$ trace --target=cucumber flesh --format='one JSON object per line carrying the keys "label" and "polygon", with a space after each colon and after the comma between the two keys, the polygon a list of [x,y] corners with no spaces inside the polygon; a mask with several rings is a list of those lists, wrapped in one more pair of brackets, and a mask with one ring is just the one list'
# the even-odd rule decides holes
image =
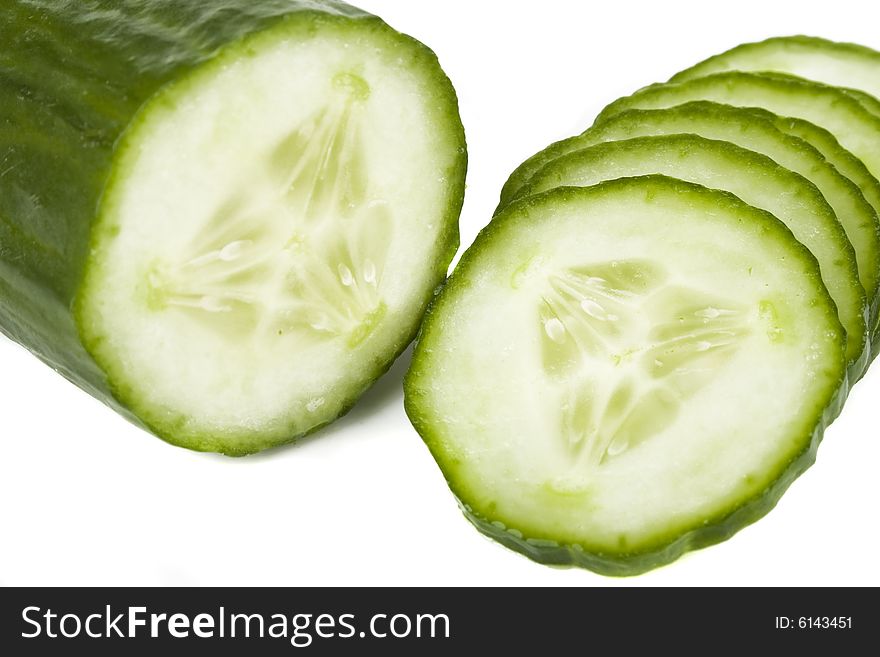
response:
{"label": "cucumber flesh", "polygon": [[[68,269],[59,274],[39,265],[25,270],[16,263],[42,261],[25,238],[0,256],[3,283],[24,298],[25,283],[51,290],[33,313],[0,286],[0,316],[6,333],[32,348],[39,334],[75,330],[80,352],[44,356],[50,363],[169,442],[195,449],[243,455],[293,440],[342,415],[410,342],[434,289],[442,282],[458,243],[457,219],[462,200],[466,155],[455,95],[431,51],[373,17],[341,3],[277,2],[258,7],[243,0],[225,2],[223,11],[190,3],[140,3],[124,0],[109,13],[39,1],[34,11],[51,29],[35,30],[26,45],[35,57],[12,64],[25,85],[58,95],[57,108],[90,101],[107,113],[89,117],[116,145],[93,164],[90,126],[53,146],[73,173],[80,162],[90,164],[87,180],[56,182],[67,193],[91,200],[75,227],[82,241],[68,240],[60,260]],[[19,127],[18,151],[28,155],[53,139],[52,125],[71,131],[71,122],[28,123],[26,113],[0,99],[0,115]],[[111,42],[116,58],[81,57],[76,65],[40,62],[58,52],[54,38],[102,51],[107,32],[142,35]],[[58,205],[26,217],[12,207],[7,216],[34,231],[61,221]],[[23,165],[19,187],[42,199],[43,171]],[[44,69],[77,81],[70,96],[36,75]],[[122,88],[136,96],[150,89],[136,106],[111,108]],[[64,327],[47,326],[50,302],[63,307]],[[100,81],[116,67],[129,69],[105,88]],[[200,31],[208,23],[213,40],[225,34],[229,41],[213,44]],[[241,33],[257,16],[276,11]]]}
{"label": "cucumber flesh", "polygon": [[[876,211],[880,206],[880,182],[868,170],[862,161],[840,145],[834,135],[810,122],[789,117],[782,117],[768,112],[764,112],[778,129],[788,135],[802,139],[819,151],[829,164],[833,166],[843,175],[854,183],[858,187],[865,199]],[[754,112],[754,108],[749,109]]]}
{"label": "cucumber flesh", "polygon": [[880,115],[880,56],[880,52],[856,44],[835,42],[828,39],[800,36],[776,37],[759,42],[743,44],[707,59],[675,75],[670,81],[679,82],[725,71],[781,72],[833,86],[851,89],[862,104],[873,113]]}
{"label": "cucumber flesh", "polygon": [[[857,185],[865,199],[874,209],[875,213],[880,213],[880,181],[872,175],[863,162],[842,146],[829,131],[810,122],[788,116],[780,116],[756,107],[747,107],[750,112],[772,122],[777,129],[787,134],[804,140],[821,153],[823,157],[841,173]],[[581,144],[580,136],[574,136],[555,143],[527,159],[511,173],[502,190],[500,202],[496,212],[500,211],[521,189],[536,172],[549,161],[579,148]],[[680,104],[700,102],[698,93],[695,98],[681,92],[680,87],[671,85],[653,85],[649,108],[670,108]],[[670,96],[663,102],[661,88],[665,88]],[[597,121],[595,126],[605,122],[613,113],[609,112],[609,116]]]}
{"label": "cucumber flesh", "polygon": [[405,386],[407,412],[438,463],[466,515],[480,531],[540,562],[578,565],[611,575],[632,575],[674,560],[684,552],[720,541],[769,511],[792,480],[811,463],[823,429],[836,413],[845,390],[844,334],[813,257],[778,220],[730,195],[660,176],[622,179],[587,188],[560,188],[511,204],[480,234],[427,314]]}
{"label": "cucumber flesh", "polygon": [[[598,124],[568,141],[565,148],[573,151],[600,143],[646,136],[673,134],[694,134],[710,139],[726,141],[766,156],[814,183],[833,209],[855,251],[860,280],[866,292],[871,310],[872,326],[877,317],[877,308],[880,297],[880,225],[877,214],[856,185],[828,162],[819,151],[800,138],[785,134],[774,124],[775,115],[757,110],[749,110],[703,101],[697,101],[666,109],[626,111]],[[553,161],[552,155],[547,155],[545,162]],[[553,155],[562,156],[558,147]]]}
{"label": "cucumber flesh", "polygon": [[[443,238],[447,228],[436,209],[445,207],[446,184],[437,181],[457,160],[457,144],[443,144],[429,127],[432,112],[418,92],[420,75],[396,68],[372,50],[386,44],[369,39],[349,46],[341,35],[316,36],[303,43],[279,36],[257,47],[257,57],[220,63],[157,99],[124,144],[114,184],[108,189],[79,306],[86,345],[117,384],[120,395],[151,425],[197,444],[207,436],[227,449],[248,451],[300,435],[337,417],[374,378],[377,364],[387,365],[410,337],[429,293],[438,283],[437,257],[451,251]],[[308,75],[284,76],[288,69],[308,71]]]}
{"label": "cucumber flesh", "polygon": [[641,137],[597,144],[556,159],[539,171],[523,191],[523,195],[538,194],[556,187],[569,186],[587,187],[606,180],[655,174],[660,174],[732,193],[750,205],[768,211],[784,223],[818,260],[823,280],[837,306],[841,322],[847,334],[847,355],[853,380],[857,380],[864,371],[867,361],[866,297],[859,282],[854,251],[834,213],[817,188],[803,177],[777,164],[769,158],[726,142],[689,135],[672,135]]}
{"label": "cucumber flesh", "polygon": [[[662,83],[649,86],[628,97],[616,101],[603,110],[598,120],[600,122],[626,109],[658,109],[697,100],[706,100],[741,107],[760,107],[783,117],[792,117],[804,120],[823,128],[833,135],[840,145],[862,161],[876,184],[880,174],[880,151],[875,147],[880,141],[880,119],[864,108],[858,101],[840,89],[808,81],[749,73],[728,72],[715,74],[678,83]],[[876,211],[880,212],[880,207],[866,195]]]}
{"label": "cucumber flesh", "polygon": [[868,298],[872,319],[876,319],[878,302],[880,298],[880,222],[876,212],[855,183],[837,170],[817,149],[801,138],[781,132],[774,124],[776,117],[767,113],[700,101],[663,110],[635,110],[618,115],[585,132],[581,137],[584,146],[607,141],[662,134],[689,133],[715,140],[722,140],[767,156],[782,166],[806,178],[816,186],[834,211],[855,251],[860,280]]}
{"label": "cucumber flesh", "polygon": [[[828,163],[857,186],[865,200],[874,208],[880,208],[880,182],[870,173],[862,162],[839,144],[833,135],[826,130],[806,121],[787,117],[781,117],[762,111],[764,115],[769,116],[778,129],[788,135],[802,139],[819,151]],[[880,349],[880,308],[873,312],[874,320],[869,328],[872,337],[871,358],[875,358]],[[749,108],[754,112],[756,108]]]}

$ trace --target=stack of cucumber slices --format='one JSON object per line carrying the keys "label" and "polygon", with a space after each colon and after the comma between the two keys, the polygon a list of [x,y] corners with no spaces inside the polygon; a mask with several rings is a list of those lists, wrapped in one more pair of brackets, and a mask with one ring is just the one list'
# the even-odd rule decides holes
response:
{"label": "stack of cucumber slices", "polygon": [[542,563],[579,565],[608,575],[633,575],[667,563],[688,551],[723,540],[771,510],[790,483],[812,463],[824,430],[838,414],[852,384],[862,377],[877,345],[880,286],[880,54],[859,46],[790,36],[738,47],[610,104],[586,132],[549,146],[517,167],[504,187],[496,215],[476,240],[427,314],[406,384],[406,408],[471,522],[482,532]]}

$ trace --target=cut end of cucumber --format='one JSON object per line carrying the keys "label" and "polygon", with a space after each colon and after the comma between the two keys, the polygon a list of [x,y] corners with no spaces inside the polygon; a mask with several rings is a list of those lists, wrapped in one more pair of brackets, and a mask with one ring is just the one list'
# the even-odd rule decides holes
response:
{"label": "cut end of cucumber", "polygon": [[346,72],[334,75],[325,105],[286,134],[226,191],[220,205],[207,215],[193,238],[174,254],[157,257],[145,275],[147,304],[158,312],[186,311],[207,329],[231,335],[269,339],[290,335],[304,343],[341,336],[354,346],[368,337],[385,311],[380,291],[387,250],[394,237],[395,221],[387,200],[370,195],[367,159],[364,149],[361,102],[369,98],[369,85],[360,77]]}
{"label": "cut end of cucumber", "polygon": [[469,519],[483,532],[540,562],[581,565],[607,574],[635,574],[673,560],[685,551],[721,540],[768,511],[795,476],[811,462],[821,431],[837,411],[846,386],[844,333],[813,258],[777,219],[726,194],[661,176],[620,179],[585,188],[559,188],[512,204],[477,238],[428,314],[405,386],[407,412],[438,462]]}
{"label": "cut end of cucumber", "polygon": [[162,437],[184,446],[243,454],[290,440],[328,422],[344,412],[410,340],[431,291],[442,278],[457,240],[456,224],[464,173],[463,138],[451,87],[428,50],[376,21],[325,18],[312,30],[304,17],[235,45],[188,78],[164,90],[145,107],[120,148],[113,177],[105,196],[91,263],[77,304],[83,339],[106,372],[116,395]]}

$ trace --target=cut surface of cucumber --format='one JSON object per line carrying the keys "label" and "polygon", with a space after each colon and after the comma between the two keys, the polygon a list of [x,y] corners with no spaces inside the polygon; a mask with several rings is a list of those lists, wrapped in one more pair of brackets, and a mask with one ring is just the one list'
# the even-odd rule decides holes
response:
{"label": "cut surface of cucumber", "polygon": [[855,183],[841,173],[817,149],[801,138],[781,132],[775,125],[776,116],[759,110],[751,110],[703,101],[696,102],[662,110],[634,110],[617,115],[585,132],[579,139],[585,146],[608,141],[614,141],[642,136],[669,134],[695,134],[709,139],[725,141],[767,156],[782,166],[806,178],[816,186],[834,211],[855,251],[860,279],[868,297],[872,317],[876,317],[880,280],[880,223],[876,212]]}
{"label": "cut surface of cucumber", "polygon": [[675,75],[671,81],[678,82],[726,71],[780,72],[823,83],[856,91],[855,97],[873,113],[880,113],[879,101],[880,95],[880,52],[857,44],[836,42],[821,38],[799,35],[784,37],[775,37],[759,42],[743,44],[707,59]]}
{"label": "cut surface of cucumber", "polygon": [[632,575],[672,561],[686,551],[721,541],[769,511],[793,479],[811,463],[823,430],[838,411],[845,384],[844,334],[813,257],[776,218],[729,195],[667,177],[623,178],[587,188],[559,188],[511,204],[484,229],[428,312],[405,384],[407,412],[441,468],[466,515],[480,531],[542,563],[579,565],[610,575]]}
{"label": "cut surface of cucumber", "polygon": [[555,187],[570,186],[586,187],[608,180],[654,174],[660,174],[732,193],[750,205],[768,211],[784,223],[818,260],[823,279],[838,308],[840,319],[847,333],[847,354],[851,364],[850,372],[855,380],[863,373],[867,360],[866,297],[859,282],[853,249],[832,210],[816,187],[801,176],[779,165],[769,158],[726,142],[689,135],[672,135],[641,137],[597,144],[556,159],[541,169],[523,191],[523,195],[539,194]]}
{"label": "cut surface of cucumber", "polygon": [[[5,141],[21,153],[15,181],[0,180],[0,191],[29,190],[43,208],[0,207],[0,217],[24,236],[2,255],[0,301],[5,332],[169,442],[196,449],[243,455],[292,440],[342,415],[412,339],[422,313],[457,248],[466,155],[454,91],[430,50],[369,15],[337,2],[271,2],[257,5],[235,0],[219,12],[204,3],[99,3],[101,11],[53,3],[14,3],[17,11],[36,10],[43,31],[0,47],[34,97],[57,98],[57,112],[79,112],[95,125],[101,140],[67,116],[51,117],[49,108],[29,120],[23,103],[0,100],[0,115],[19,129]],[[73,178],[53,179],[65,196],[82,195],[66,235],[51,243],[60,201],[53,205],[40,163],[43,148],[58,152]],[[92,53],[66,66],[55,64],[51,38]],[[42,266],[43,256],[27,240],[61,252],[61,272]],[[42,332],[53,345],[81,341],[85,349],[43,350],[37,336]],[[22,301],[30,286],[46,290],[30,314]],[[74,320],[47,327],[49,311],[64,315],[72,305]],[[114,108],[120,91],[140,98],[138,103]],[[67,88],[52,77],[69,77]]]}
{"label": "cut surface of cucumber", "polygon": [[709,139],[726,141],[769,157],[782,166],[803,176],[815,184],[833,209],[855,251],[860,279],[868,297],[872,318],[876,317],[877,304],[880,291],[880,226],[876,213],[855,184],[828,162],[819,151],[802,139],[783,133],[775,125],[775,115],[759,110],[750,110],[703,101],[698,101],[666,109],[656,110],[632,110],[613,116],[545,154],[545,164],[562,155],[562,150],[573,151],[603,142],[622,140],[638,137],[672,134],[695,134]]}
{"label": "cut surface of cucumber", "polygon": [[706,100],[741,107],[760,107],[783,117],[793,117],[807,121],[827,130],[841,145],[861,161],[876,181],[880,176],[880,151],[875,147],[880,141],[880,119],[863,107],[857,100],[840,89],[806,80],[768,76],[752,73],[729,72],[715,74],[678,83],[662,83],[649,86],[628,97],[616,101],[603,110],[597,123],[627,109],[658,109],[696,100]]}
{"label": "cut surface of cucumber", "polygon": [[[880,182],[872,175],[863,162],[842,146],[830,132],[810,122],[790,117],[783,117],[767,112],[761,112],[770,119],[779,130],[789,135],[800,138],[808,143],[821,153],[828,163],[835,167],[839,172],[856,184],[867,202],[877,211],[880,206]],[[756,108],[749,108],[754,112]]]}

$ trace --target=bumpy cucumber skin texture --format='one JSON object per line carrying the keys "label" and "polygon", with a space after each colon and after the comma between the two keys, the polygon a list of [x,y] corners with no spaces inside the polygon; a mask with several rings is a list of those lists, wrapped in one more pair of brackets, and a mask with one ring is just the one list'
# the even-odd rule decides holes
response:
{"label": "bumpy cucumber skin texture", "polygon": [[[0,171],[0,331],[22,345],[61,374],[132,421],[170,443],[200,451],[218,451],[235,457],[281,444],[204,439],[184,441],[135,415],[129,408],[129,390],[116,387],[91,355],[94,345],[84,344],[77,305],[104,188],[112,182],[118,149],[126,147],[124,137],[146,107],[173,84],[183,84],[203,66],[235,53],[248,54],[248,38],[271,29],[336,30],[366,30],[394,38],[408,62],[433,75],[437,124],[458,147],[458,159],[447,175],[449,187],[436,259],[431,266],[439,286],[459,245],[458,218],[463,200],[467,155],[455,92],[432,51],[418,41],[394,31],[379,18],[336,0],[224,0],[208,3],[197,0],[95,0],[85,3],[69,0],[17,0],[5,8],[0,25],[0,144],[3,154]],[[383,375],[419,330],[417,316],[386,361],[375,362],[371,381]],[[349,397],[340,416],[352,407],[367,386]],[[306,434],[289,436],[289,443]]]}
{"label": "bumpy cucumber skin texture", "polygon": [[[722,542],[771,511],[793,481],[813,464],[825,430],[840,413],[849,390],[845,367],[845,335],[837,320],[837,310],[821,281],[816,260],[807,249],[793,239],[790,232],[773,215],[748,205],[729,193],[713,190],[664,176],[653,175],[615,180],[584,188],[562,187],[516,201],[491,220],[464,254],[442,291],[430,304],[417,339],[412,363],[404,382],[406,413],[440,467],[467,520],[483,534],[539,563],[550,565],[582,567],[607,576],[634,576],[670,563],[688,552]],[[482,250],[501,235],[507,224],[529,220],[529,213],[569,199],[583,199],[604,194],[614,194],[628,188],[637,189],[649,199],[665,194],[690,195],[694,202],[703,205],[710,217],[719,208],[729,208],[743,215],[743,220],[760,224],[766,238],[789,243],[792,257],[800,259],[814,274],[817,293],[816,304],[823,305],[830,324],[839,327],[835,340],[839,347],[839,358],[828,385],[817,397],[821,402],[803,412],[810,426],[801,437],[797,453],[786,462],[780,464],[771,484],[758,494],[738,502],[684,532],[661,537],[640,551],[598,552],[577,544],[563,544],[544,536],[530,536],[484,510],[468,505],[468,487],[455,478],[456,464],[443,450],[443,436],[436,432],[429,409],[424,405],[425,391],[430,389],[431,368],[425,365],[430,358],[432,335],[443,330],[442,319],[446,304],[453,304],[456,296],[467,291],[469,274]]]}

